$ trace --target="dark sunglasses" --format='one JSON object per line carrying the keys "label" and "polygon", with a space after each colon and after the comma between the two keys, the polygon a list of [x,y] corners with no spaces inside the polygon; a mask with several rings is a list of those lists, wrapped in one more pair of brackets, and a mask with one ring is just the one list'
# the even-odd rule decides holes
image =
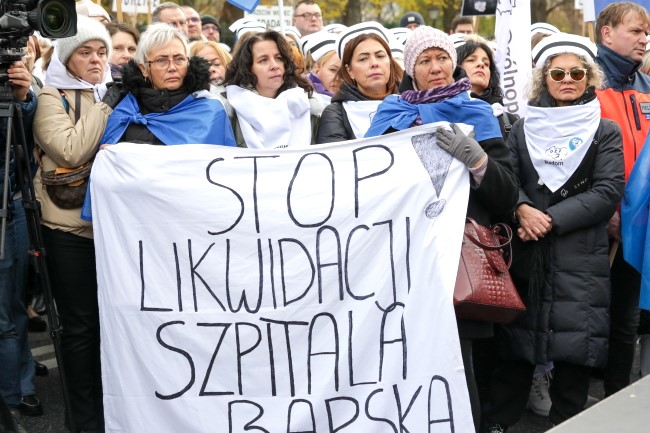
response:
{"label": "dark sunglasses", "polygon": [[551,79],[556,82],[562,82],[568,74],[573,81],[578,82],[583,81],[587,74],[587,69],[581,68],[573,68],[569,71],[566,71],[560,68],[554,68],[547,71]]}

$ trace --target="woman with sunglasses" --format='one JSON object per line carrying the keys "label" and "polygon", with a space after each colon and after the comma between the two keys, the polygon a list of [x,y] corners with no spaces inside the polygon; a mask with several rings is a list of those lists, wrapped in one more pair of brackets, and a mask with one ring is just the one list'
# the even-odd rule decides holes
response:
{"label": "woman with sunglasses", "polygon": [[601,109],[594,90],[602,84],[603,74],[594,61],[596,46],[586,38],[559,32],[544,39],[532,51],[535,66],[526,118],[515,122],[508,141],[514,170],[519,180],[519,198],[514,214],[515,218],[511,275],[527,307],[526,313],[512,323],[498,327],[497,335],[504,357],[494,371],[491,389],[491,400],[484,413],[488,432],[503,432],[518,421],[525,407],[535,365],[554,362],[554,375],[550,388],[551,406],[549,417],[552,424],[558,424],[580,412],[586,404],[591,368],[604,367],[607,357],[610,286],[607,223],[616,208],[624,189],[624,171],[620,129],[617,124],[600,116]]}

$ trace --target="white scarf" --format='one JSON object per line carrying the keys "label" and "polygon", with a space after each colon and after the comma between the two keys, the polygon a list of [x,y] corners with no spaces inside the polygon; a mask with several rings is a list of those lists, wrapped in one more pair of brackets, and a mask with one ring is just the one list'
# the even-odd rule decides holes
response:
{"label": "white scarf", "polygon": [[104,75],[101,83],[94,85],[73,76],[68,72],[65,66],[61,62],[58,56],[58,49],[55,49],[48,67],[44,82],[45,86],[53,87],[59,89],[65,90],[76,89],[92,89],[96,102],[100,102],[103,98],[107,90],[106,84],[112,81],[110,71],[110,67],[107,63],[104,68]]}
{"label": "white scarf", "polygon": [[592,143],[601,118],[600,102],[596,99],[584,105],[575,105],[564,107],[538,107],[528,106],[526,118],[524,124],[524,130],[528,151],[534,167],[543,183],[553,192],[557,191],[571,177],[582,161]]}
{"label": "white scarf", "polygon": [[241,130],[247,146],[251,148],[262,149],[296,147],[305,147],[311,144],[311,127],[310,106],[307,94],[302,88],[297,87],[284,91],[274,99],[261,96],[256,92],[234,85],[226,86],[227,100],[236,112]]}
{"label": "white scarf", "polygon": [[349,101],[343,102],[343,105],[354,134],[356,138],[363,138],[370,126],[372,119],[377,111],[379,104],[383,101],[379,100],[369,100],[367,101]]}

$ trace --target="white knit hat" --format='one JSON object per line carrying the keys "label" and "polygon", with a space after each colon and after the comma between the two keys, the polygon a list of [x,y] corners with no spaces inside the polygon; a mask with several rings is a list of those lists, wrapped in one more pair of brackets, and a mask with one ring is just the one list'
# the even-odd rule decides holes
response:
{"label": "white knit hat", "polygon": [[556,55],[568,53],[575,54],[584,57],[588,62],[594,63],[597,51],[596,45],[587,38],[573,34],[563,33],[555,33],[541,40],[532,50],[532,58],[536,67],[542,67],[548,58]]}
{"label": "white knit hat", "polygon": [[404,62],[405,72],[411,77],[413,77],[415,64],[416,60],[421,53],[430,48],[440,48],[448,53],[452,61],[452,70],[455,69],[457,62],[457,54],[452,39],[445,33],[439,30],[429,26],[421,26],[415,29],[407,41],[404,48]]}
{"label": "white knit hat", "polygon": [[77,19],[77,32],[75,36],[66,38],[58,39],[56,45],[58,56],[62,64],[65,65],[74,51],[87,42],[93,40],[99,40],[105,43],[107,54],[107,58],[110,58],[111,45],[111,38],[106,28],[95,20],[78,14]]}
{"label": "white knit hat", "polygon": [[340,59],[343,59],[345,48],[348,42],[362,34],[376,34],[385,40],[386,44],[389,44],[388,31],[382,24],[370,21],[368,22],[362,22],[349,27],[339,34],[336,44],[337,53]]}
{"label": "white knit hat", "polygon": [[77,14],[89,17],[103,17],[110,22],[111,18],[107,11],[100,5],[96,3],[91,0],[81,0],[76,3],[76,10]]}

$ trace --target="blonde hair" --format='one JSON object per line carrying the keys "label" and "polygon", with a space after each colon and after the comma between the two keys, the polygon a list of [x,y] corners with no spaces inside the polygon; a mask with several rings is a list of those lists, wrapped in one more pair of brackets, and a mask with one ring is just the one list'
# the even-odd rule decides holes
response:
{"label": "blonde hair", "polygon": [[604,84],[604,74],[601,69],[596,63],[588,61],[583,56],[572,53],[561,53],[551,56],[547,59],[542,67],[533,69],[532,82],[531,88],[529,94],[529,102],[536,104],[544,94],[548,94],[548,88],[546,80],[546,75],[553,58],[557,57],[557,55],[568,54],[572,55],[578,58],[583,67],[587,70],[587,87],[594,87],[596,90],[602,88]]}
{"label": "blonde hair", "polygon": [[231,56],[221,45],[216,42],[212,41],[196,41],[191,44],[190,49],[190,58],[198,55],[197,53],[207,46],[214,49],[222,65],[223,65],[225,69],[232,60]]}

